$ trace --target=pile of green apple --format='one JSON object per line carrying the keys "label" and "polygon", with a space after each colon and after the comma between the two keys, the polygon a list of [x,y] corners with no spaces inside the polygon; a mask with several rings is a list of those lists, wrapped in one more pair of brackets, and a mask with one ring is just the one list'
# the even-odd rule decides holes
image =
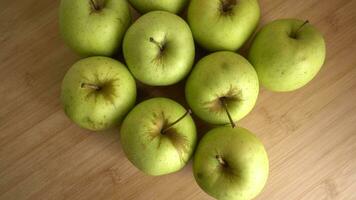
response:
{"label": "pile of green apple", "polygon": [[[311,81],[319,71],[325,59],[325,43],[322,35],[309,22],[295,19],[284,19],[276,20],[264,26],[255,36],[252,42],[247,59],[235,52],[253,35],[260,18],[260,7],[257,0],[128,0],[61,0],[60,9],[60,31],[66,43],[76,52],[84,57],[73,65],[66,74],[62,84],[61,97],[66,115],[74,122],[83,128],[95,131],[104,130],[121,125],[120,139],[124,152],[133,165],[147,174],[156,176],[175,172],[183,168],[192,156],[194,176],[199,186],[211,196],[220,200],[252,199],[260,193],[267,181],[269,170],[269,160],[264,146],[258,138],[246,129],[238,126],[236,122],[246,116],[254,108],[259,92],[259,84],[272,91],[283,92],[296,90]],[[150,86],[165,86],[175,84],[187,77],[185,96],[189,109],[168,98],[153,98],[142,102],[135,106],[137,89],[136,85],[137,81]],[[198,143],[197,132],[192,113],[206,122],[215,125]],[[196,44],[211,53],[195,63]],[[129,3],[143,15],[132,23]],[[181,12],[187,7],[187,22],[176,14]],[[123,54],[125,64],[111,58],[121,53]]]}

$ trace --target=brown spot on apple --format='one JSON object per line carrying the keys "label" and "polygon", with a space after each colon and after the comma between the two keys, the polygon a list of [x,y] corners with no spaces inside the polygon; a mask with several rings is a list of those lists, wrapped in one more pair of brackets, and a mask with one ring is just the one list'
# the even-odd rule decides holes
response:
{"label": "brown spot on apple", "polygon": [[197,178],[200,179],[204,178],[203,177],[203,174],[199,172],[197,174]]}

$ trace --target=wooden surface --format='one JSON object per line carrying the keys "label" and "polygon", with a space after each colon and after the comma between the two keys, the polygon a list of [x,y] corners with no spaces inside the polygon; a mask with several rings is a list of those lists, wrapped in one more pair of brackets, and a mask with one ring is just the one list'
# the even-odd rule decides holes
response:
{"label": "wooden surface", "polygon": [[[61,80],[68,69],[79,57],[66,47],[58,33],[58,1],[38,0],[0,0],[0,160],[0,200],[96,199],[145,200],[157,200],[210,199],[197,185],[192,177],[191,163],[178,173],[160,177],[149,177],[136,170],[125,157],[121,148],[117,130],[107,131],[99,134],[80,129],[65,116],[59,100]],[[265,144],[270,158],[270,176],[267,185],[258,199],[356,199],[356,0],[261,0],[262,12],[262,24],[277,18],[296,17],[308,20],[324,33],[327,45],[327,60],[319,75],[307,86],[295,92],[289,93],[273,93],[262,89],[255,110],[239,123],[257,134]],[[154,96],[169,96],[184,104],[183,83],[170,87],[158,88],[139,86],[140,100]],[[210,128],[197,120],[200,136]]]}

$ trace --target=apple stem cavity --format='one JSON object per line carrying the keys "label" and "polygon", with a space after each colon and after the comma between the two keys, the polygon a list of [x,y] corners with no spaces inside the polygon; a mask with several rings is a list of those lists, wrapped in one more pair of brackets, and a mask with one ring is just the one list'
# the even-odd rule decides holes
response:
{"label": "apple stem cavity", "polygon": [[237,127],[236,126],[236,123],[234,122],[230,113],[228,109],[228,107],[225,99],[227,98],[225,97],[221,97],[223,98],[220,98],[221,103],[223,106],[226,112],[229,119],[230,123],[232,127],[233,128]]}
{"label": "apple stem cavity", "polygon": [[170,129],[176,124],[178,123],[188,115],[191,115],[192,113],[191,109],[188,109],[184,115],[183,115],[175,121],[169,125],[164,129],[161,131],[162,134],[166,134],[164,133],[166,132]]}
{"label": "apple stem cavity", "polygon": [[221,6],[221,12],[225,14],[227,13],[231,13],[234,7],[235,5],[236,7],[237,1],[235,0],[220,0]]}
{"label": "apple stem cavity", "polygon": [[157,42],[152,36],[151,38],[150,36],[149,41],[157,45],[159,48],[161,52],[165,49],[164,48],[161,43]]}
{"label": "apple stem cavity", "polygon": [[297,38],[297,35],[302,28],[307,24],[309,23],[309,20],[306,20],[292,35],[291,37],[295,39]]}
{"label": "apple stem cavity", "polygon": [[92,89],[97,91],[101,90],[101,87],[97,85],[89,83],[82,83],[81,86],[81,88]]}
{"label": "apple stem cavity", "polygon": [[222,157],[223,156],[217,155],[216,154],[216,158],[221,166],[226,167],[227,167],[227,163],[226,162]]}

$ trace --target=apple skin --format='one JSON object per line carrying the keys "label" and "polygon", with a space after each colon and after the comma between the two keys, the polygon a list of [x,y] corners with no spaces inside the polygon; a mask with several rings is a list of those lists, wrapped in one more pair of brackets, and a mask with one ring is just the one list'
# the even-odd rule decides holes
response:
{"label": "apple skin", "polygon": [[169,0],[171,1],[163,0],[129,0],[129,1],[133,7],[139,11],[141,13],[146,13],[151,11],[160,10],[169,12],[174,13],[178,13],[183,10],[183,9],[188,2],[188,0]]}
{"label": "apple skin", "polygon": [[[99,57],[91,57],[80,60],[73,65],[68,71],[65,76],[62,83],[61,98],[66,115],[74,122],[83,128],[95,131],[108,129],[119,124],[123,119],[125,115],[134,105],[136,97],[136,84],[134,79],[125,66],[116,60],[110,58],[97,56]],[[91,84],[101,87],[98,90],[85,86],[85,84]]]}
{"label": "apple skin", "polygon": [[146,14],[139,18],[128,30],[124,38],[123,49],[124,57],[129,68],[135,78],[148,85],[157,86],[163,86],[175,84],[184,78],[190,71],[194,62],[195,52],[194,40],[188,24],[180,17],[171,13],[163,11],[154,11]]}
{"label": "apple skin", "polygon": [[109,0],[93,0],[93,2],[101,8],[98,10],[94,9],[91,0],[61,0],[60,7],[60,19],[59,21],[61,34],[64,40],[72,49],[83,57],[94,56],[111,56],[117,52],[121,48],[121,44],[124,34],[131,22],[131,16],[128,2],[125,0],[119,0],[115,1]]}
{"label": "apple skin", "polygon": [[302,87],[312,80],[317,74],[321,68],[325,59],[326,49],[324,40],[322,34],[310,24],[306,24],[302,27],[303,21],[295,19],[281,19],[272,22],[263,27],[256,36],[252,44],[249,54],[249,59],[257,71],[261,84],[266,88],[272,91],[281,92],[293,91]]}
{"label": "apple skin", "polygon": [[258,24],[260,16],[260,9],[258,0],[191,0],[188,10],[187,19],[193,33],[195,41],[204,48],[210,51],[228,50],[235,51],[241,47],[253,33]]}
{"label": "apple skin", "polygon": [[121,143],[124,151],[127,157],[135,166],[146,174],[155,176],[167,174],[178,171],[185,166],[192,155],[196,145],[197,138],[195,125],[193,120],[190,115],[185,116],[182,120],[175,124],[173,127],[163,134],[160,132],[165,128],[184,115],[187,111],[181,105],[170,99],[164,98],[154,98],[142,102],[132,109],[123,122],[121,129]]}
{"label": "apple skin", "polygon": [[247,130],[243,128],[219,127],[211,130],[207,133],[203,137],[199,143],[194,156],[193,167],[194,176],[199,186],[207,193],[217,199],[222,200],[247,200],[255,198],[262,190],[267,181],[269,172],[269,165],[268,156],[264,147],[260,140]]}
{"label": "apple skin", "polygon": [[186,99],[189,105],[195,114],[206,122],[213,124],[225,124],[229,123],[226,111],[220,100],[224,97],[228,108],[228,109],[233,119],[237,121],[249,113],[253,108],[257,100],[259,91],[259,83],[257,75],[252,65],[243,57],[233,52],[224,51],[213,53],[201,59],[196,65],[192,71],[186,83],[185,90]]}

